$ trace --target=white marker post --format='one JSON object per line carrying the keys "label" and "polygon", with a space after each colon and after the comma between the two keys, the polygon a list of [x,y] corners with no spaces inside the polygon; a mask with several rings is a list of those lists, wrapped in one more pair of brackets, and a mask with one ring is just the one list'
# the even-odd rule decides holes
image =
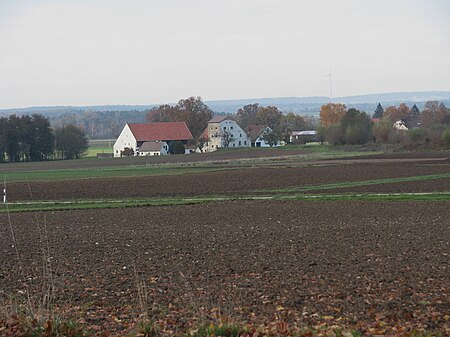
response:
{"label": "white marker post", "polygon": [[3,189],[4,194],[3,199],[3,203],[6,204],[7,196],[6,192],[6,188]]}

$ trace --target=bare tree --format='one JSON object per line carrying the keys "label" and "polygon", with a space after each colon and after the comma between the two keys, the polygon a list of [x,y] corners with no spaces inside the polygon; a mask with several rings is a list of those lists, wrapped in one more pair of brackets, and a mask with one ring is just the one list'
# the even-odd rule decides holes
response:
{"label": "bare tree", "polygon": [[230,143],[234,141],[234,137],[233,136],[230,132],[226,131],[223,131],[221,134],[221,138],[223,143],[223,147],[228,147]]}

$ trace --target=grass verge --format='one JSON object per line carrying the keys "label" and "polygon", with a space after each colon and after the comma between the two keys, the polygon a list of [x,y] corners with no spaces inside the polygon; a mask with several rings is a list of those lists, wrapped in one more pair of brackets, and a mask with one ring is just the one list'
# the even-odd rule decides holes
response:
{"label": "grass verge", "polygon": [[12,203],[0,206],[0,212],[24,212],[47,211],[72,210],[101,209],[123,208],[153,206],[167,206],[188,205],[212,202],[235,201],[284,201],[289,200],[322,201],[425,201],[450,201],[450,191],[445,192],[417,193],[358,193],[336,194],[317,194],[313,195],[297,194],[292,194],[268,196],[261,195],[257,196],[241,195],[243,196],[209,196],[185,197],[138,199],[82,200],[72,201],[41,201]]}
{"label": "grass verge", "polygon": [[361,181],[354,181],[333,183],[327,184],[313,185],[309,185],[297,187],[277,189],[269,189],[257,190],[254,192],[269,193],[284,193],[301,192],[317,190],[322,190],[342,188],[375,185],[396,183],[407,182],[420,181],[450,178],[450,172],[445,174],[428,175],[407,177],[392,178],[371,180]]}

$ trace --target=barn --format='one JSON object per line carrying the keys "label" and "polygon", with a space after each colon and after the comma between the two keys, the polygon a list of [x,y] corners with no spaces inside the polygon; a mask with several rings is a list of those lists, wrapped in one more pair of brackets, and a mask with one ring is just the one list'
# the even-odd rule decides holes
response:
{"label": "barn", "polygon": [[[125,148],[133,149],[134,155],[141,155],[141,147],[145,144],[143,150],[151,149],[152,150],[160,145],[164,146],[164,142],[167,144],[174,141],[180,141],[184,144],[193,139],[192,135],[185,122],[166,122],[164,123],[127,123],[121,132],[114,145],[114,157],[122,157],[122,154]],[[159,154],[167,154],[163,147]],[[142,153],[153,152],[157,152],[155,151],[142,151]]]}

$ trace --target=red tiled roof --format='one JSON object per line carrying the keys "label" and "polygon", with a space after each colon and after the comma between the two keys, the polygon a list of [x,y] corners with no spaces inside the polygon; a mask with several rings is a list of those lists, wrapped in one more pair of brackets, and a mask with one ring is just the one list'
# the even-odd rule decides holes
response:
{"label": "red tiled roof", "polygon": [[253,142],[257,141],[256,140],[268,126],[269,125],[248,125],[245,130],[245,131],[251,140]]}
{"label": "red tiled roof", "polygon": [[209,139],[208,130],[208,128],[204,128],[206,129],[202,132],[201,137],[204,139]]}
{"label": "red tiled roof", "polygon": [[193,138],[191,133],[184,122],[167,122],[165,123],[152,123],[128,124],[134,136],[138,142],[145,141],[162,141],[189,140]]}

